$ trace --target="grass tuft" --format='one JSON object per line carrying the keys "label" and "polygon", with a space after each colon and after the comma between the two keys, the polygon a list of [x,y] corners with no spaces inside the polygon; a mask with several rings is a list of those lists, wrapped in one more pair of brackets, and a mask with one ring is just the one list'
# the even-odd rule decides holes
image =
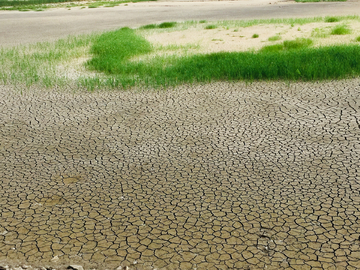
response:
{"label": "grass tuft", "polygon": [[269,36],[268,41],[276,41],[281,40],[281,36],[279,35],[275,35],[275,36],[270,37]]}
{"label": "grass tuft", "polygon": [[175,27],[177,23],[175,22],[164,22],[160,24],[159,23],[158,28],[170,28]]}
{"label": "grass tuft", "polygon": [[205,20],[200,20],[199,23],[202,24],[208,22]]}
{"label": "grass tuft", "polygon": [[347,25],[338,25],[334,27],[331,31],[331,35],[343,35],[350,34],[351,32],[351,31],[348,27]]}
{"label": "grass tuft", "polygon": [[334,22],[338,22],[341,20],[337,17],[326,17],[324,21],[330,23]]}
{"label": "grass tuft", "polygon": [[258,38],[260,36],[258,34],[254,34],[253,33],[252,38]]}
{"label": "grass tuft", "polygon": [[175,27],[177,23],[175,22],[163,22],[163,23],[156,25],[158,24],[151,24],[145,25],[140,27],[139,29],[148,29],[165,28],[170,28]]}
{"label": "grass tuft", "polygon": [[215,29],[218,27],[215,25],[208,25],[204,28],[207,29]]}
{"label": "grass tuft", "polygon": [[359,36],[355,38],[356,43],[357,42],[360,42],[360,36]]}

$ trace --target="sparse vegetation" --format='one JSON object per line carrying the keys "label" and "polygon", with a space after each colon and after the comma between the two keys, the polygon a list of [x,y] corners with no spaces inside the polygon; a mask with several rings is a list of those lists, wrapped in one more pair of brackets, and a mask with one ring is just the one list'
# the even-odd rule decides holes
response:
{"label": "sparse vegetation", "polygon": [[355,38],[356,43],[357,42],[360,42],[360,36],[359,36]]}
{"label": "sparse vegetation", "polygon": [[311,36],[315,38],[325,38],[329,36],[329,35],[325,29],[316,28],[312,30]]}
{"label": "sparse vegetation", "polygon": [[260,36],[258,34],[254,34],[253,33],[252,38],[258,38]]}

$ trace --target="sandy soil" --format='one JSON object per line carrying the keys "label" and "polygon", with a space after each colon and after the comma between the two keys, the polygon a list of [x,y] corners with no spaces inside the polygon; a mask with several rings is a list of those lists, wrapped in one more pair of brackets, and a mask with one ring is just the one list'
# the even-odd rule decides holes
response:
{"label": "sandy soil", "polygon": [[[311,23],[303,25],[295,25],[293,26],[282,24],[275,25],[271,24],[258,25],[244,28],[228,27],[230,28],[221,27],[210,30],[203,29],[208,23],[195,27],[180,31],[157,33],[153,32],[145,37],[152,43],[165,46],[170,45],[182,45],[195,44],[200,46],[197,52],[207,53],[211,52],[230,51],[245,51],[254,49],[257,50],[264,46],[283,42],[285,40],[292,40],[298,38],[312,38],[314,42],[314,46],[351,43],[360,35],[360,22],[349,22],[323,23]],[[347,35],[330,35],[331,28],[340,24],[347,24],[351,30],[351,34]],[[323,38],[316,37],[315,32],[318,29],[328,36]],[[277,41],[269,41],[268,39],[274,36],[278,36],[282,38]],[[259,34],[259,38],[251,38],[255,34]]]}

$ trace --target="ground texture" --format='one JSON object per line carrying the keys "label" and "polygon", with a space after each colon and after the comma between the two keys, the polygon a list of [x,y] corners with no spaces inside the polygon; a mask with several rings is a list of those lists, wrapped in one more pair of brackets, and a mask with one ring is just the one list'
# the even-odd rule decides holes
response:
{"label": "ground texture", "polygon": [[359,79],[342,81],[288,84],[282,83],[215,83],[202,86],[180,87],[174,90],[142,93],[124,92],[67,93],[54,90],[44,92],[32,89],[20,92],[19,88],[0,86],[0,207],[1,211],[0,234],[0,262],[16,261],[44,265],[79,263],[86,267],[115,268],[120,265],[144,269],[359,269],[360,263],[360,171],[360,92]]}

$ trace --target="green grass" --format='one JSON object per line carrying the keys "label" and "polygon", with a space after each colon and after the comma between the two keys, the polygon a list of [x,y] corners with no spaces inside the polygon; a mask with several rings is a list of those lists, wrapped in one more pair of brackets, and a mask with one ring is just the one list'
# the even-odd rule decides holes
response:
{"label": "green grass", "polygon": [[[29,86],[35,84],[48,87],[56,85],[61,85],[69,83],[68,74],[66,69],[72,67],[74,61],[89,54],[89,50],[97,35],[91,34],[92,35],[72,36],[65,39],[61,39],[55,42],[47,42],[25,45],[21,45],[9,48],[0,48],[0,83],[21,84]],[[64,73],[60,74],[58,67],[65,67]]]}
{"label": "green grass", "polygon": [[140,29],[144,29],[146,30],[160,28],[160,29],[163,28],[172,28],[176,26],[178,24],[175,22],[164,22],[160,24],[151,24],[145,25],[140,27]]}
{"label": "green grass", "polygon": [[254,34],[253,33],[252,38],[258,38],[260,36],[258,34]]}
{"label": "green grass", "polygon": [[[316,80],[340,78],[360,74],[360,46],[334,46],[319,48],[309,48],[312,40],[306,39],[297,39],[293,41],[285,41],[280,45],[282,49],[275,51],[245,52],[228,52],[197,55],[191,55],[183,57],[158,57],[146,62],[142,61],[136,62],[126,61],[127,57],[118,56],[112,48],[103,60],[99,55],[95,54],[96,61],[92,60],[88,63],[90,68],[104,72],[112,77],[102,82],[113,87],[127,87],[135,85],[175,85],[181,83],[206,82],[216,80]],[[146,42],[140,39],[136,47],[148,46]],[[115,47],[122,47],[121,42],[128,39],[123,37]],[[98,78],[92,81],[95,85],[101,82]],[[133,34],[127,32],[133,40]],[[117,61],[108,61],[112,57]],[[98,46],[96,41],[94,46]],[[85,84],[90,82],[86,80]]]}
{"label": "green grass", "polygon": [[123,28],[116,31],[113,31],[102,34],[95,42],[91,49],[91,53],[96,56],[89,61],[89,65],[96,67],[97,70],[109,73],[117,73],[122,70],[121,63],[136,55],[146,54],[152,51],[152,47],[150,43],[142,37],[135,34],[134,30],[127,28]]}
{"label": "green grass", "polygon": [[338,22],[341,20],[339,18],[335,17],[326,17],[325,20],[325,22],[329,22],[330,23],[334,22]]}
{"label": "green grass", "polygon": [[311,36],[315,38],[325,38],[329,36],[328,32],[324,29],[316,28],[312,30]]}
{"label": "green grass", "polygon": [[[0,47],[0,83],[28,85],[51,86],[71,85],[74,90],[78,87],[90,89],[99,88],[127,88],[134,85],[143,86],[162,86],[196,82],[203,82],[223,80],[315,80],[345,78],[353,76],[359,76],[360,46],[355,44],[347,46],[335,46],[320,48],[311,48],[311,41],[304,39],[283,42],[259,51],[224,53],[196,54],[199,48],[199,44],[192,44],[160,46],[156,44],[152,45],[143,37],[153,32],[176,31],[193,27],[200,29],[205,28],[198,21],[178,23],[172,28],[160,28],[156,25],[148,30],[143,27],[135,30],[126,28],[102,34],[96,34],[72,37],[54,42],[49,42],[18,46],[10,48]],[[232,21],[227,23],[223,21],[212,23],[219,27],[226,27],[220,25],[253,25],[255,21],[238,22]],[[324,18],[313,18],[310,20],[324,21]],[[356,16],[347,19],[360,20]],[[242,30],[238,26],[234,29]],[[274,25],[279,22],[273,21]]]}
{"label": "green grass", "polygon": [[204,28],[207,29],[215,29],[218,27],[215,25],[208,25]]}
{"label": "green grass", "polygon": [[331,31],[331,35],[346,35],[351,33],[351,31],[347,25],[338,25],[334,27]]}
{"label": "green grass", "polygon": [[293,50],[306,48],[312,45],[312,43],[313,43],[311,39],[301,38],[297,38],[294,40],[289,40],[285,41],[281,44],[278,44],[265,46],[260,50],[263,52],[276,52],[288,50]]}
{"label": "green grass", "polygon": [[270,37],[269,36],[268,41],[276,41],[281,40],[281,36],[279,35],[275,35],[275,36]]}
{"label": "green grass", "polygon": [[359,36],[355,38],[356,43],[357,42],[360,42],[360,36]]}

